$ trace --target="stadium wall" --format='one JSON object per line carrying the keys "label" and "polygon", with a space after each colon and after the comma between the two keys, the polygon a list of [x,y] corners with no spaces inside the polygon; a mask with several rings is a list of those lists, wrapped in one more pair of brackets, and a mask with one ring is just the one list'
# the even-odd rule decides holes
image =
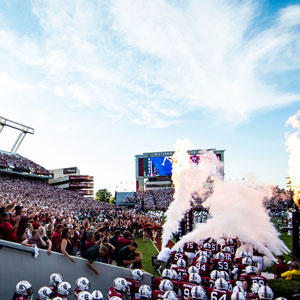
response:
{"label": "stadium wall", "polygon": [[[18,244],[0,240],[0,299],[11,299],[17,283],[22,280],[27,280],[33,284],[34,300],[37,296],[37,292],[40,287],[45,286],[49,286],[49,275],[55,272],[62,274],[63,278],[71,284],[74,292],[75,281],[78,277],[83,276],[87,277],[91,283],[91,290],[99,289],[102,292],[105,300],[108,290],[112,285],[113,280],[117,277],[122,277],[126,278],[130,277],[131,270],[97,262],[92,263],[100,271],[100,275],[96,276],[86,265],[86,260],[81,258],[74,257],[76,263],[70,262],[63,254],[52,252],[49,257],[46,250],[41,250],[37,259],[33,258],[32,253],[34,252],[33,248],[26,247]],[[152,274],[145,273],[143,284],[147,284],[151,286]],[[23,250],[28,251],[23,253]]]}

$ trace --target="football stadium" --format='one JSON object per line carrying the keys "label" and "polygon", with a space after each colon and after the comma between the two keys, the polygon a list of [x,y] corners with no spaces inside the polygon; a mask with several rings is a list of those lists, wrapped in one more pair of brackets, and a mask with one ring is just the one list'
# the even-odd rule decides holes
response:
{"label": "football stadium", "polygon": [[[0,242],[1,282],[0,299],[108,299],[117,300],[146,299],[193,299],[197,300],[256,299],[299,299],[300,280],[298,259],[299,255],[299,214],[291,192],[274,186],[268,197],[263,192],[261,187],[237,184],[228,185],[224,180],[224,150],[208,149],[191,150],[182,145],[173,151],[151,152],[135,156],[136,192],[128,193],[116,192],[116,202],[112,204],[96,201],[92,196],[93,176],[80,174],[78,167],[48,170],[37,163],[33,157],[27,158],[17,153],[18,147],[13,146],[12,151],[0,151],[0,190],[1,208]],[[19,147],[28,131],[28,127],[1,117],[1,126],[11,126],[22,133],[16,143]],[[291,277],[290,286],[283,288],[278,282],[278,278]]]}

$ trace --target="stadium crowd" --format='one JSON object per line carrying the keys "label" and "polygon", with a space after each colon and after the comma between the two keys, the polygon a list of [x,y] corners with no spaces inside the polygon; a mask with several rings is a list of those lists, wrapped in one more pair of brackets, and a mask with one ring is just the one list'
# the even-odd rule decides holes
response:
{"label": "stadium crowd", "polygon": [[[54,251],[63,253],[71,262],[76,263],[74,256],[80,256],[86,259],[87,266],[98,276],[99,272],[93,262],[98,261],[133,269],[132,277],[143,272],[143,258],[135,241],[135,237],[153,237],[154,243],[161,230],[162,222],[162,211],[166,210],[172,200],[174,190],[170,188],[162,190],[139,192],[132,196],[136,203],[136,207],[131,209],[123,208],[85,198],[73,192],[56,188],[41,180],[5,175],[0,175],[0,237],[5,240],[21,243],[26,246],[46,249],[49,255]],[[118,297],[111,300],[150,299],[193,299],[197,300],[256,299],[273,299],[273,293],[267,285],[267,280],[261,274],[260,254],[236,251],[240,245],[238,239],[224,238],[220,241],[209,239],[188,244],[172,252],[169,248],[164,248],[158,256],[160,277],[154,279],[152,287],[142,287],[138,279],[134,290],[129,279],[116,278],[107,298]],[[64,281],[58,273],[54,275],[62,279],[54,286],[50,279],[52,287],[42,287],[37,299],[68,299],[71,285]],[[265,206],[269,209],[270,214],[279,215],[293,205],[289,195],[275,189],[272,198],[265,200]],[[82,277],[75,285],[75,299],[102,299],[103,295],[97,290],[98,297],[89,293],[90,289],[87,277],[83,280],[86,284],[82,284]],[[300,279],[299,265],[295,263],[290,266],[283,266],[284,262],[280,261],[275,278]],[[19,282],[13,299],[30,299],[31,284],[27,282]],[[194,216],[203,223],[210,215],[204,211]],[[201,208],[201,199],[196,195],[192,195],[197,204]],[[82,291],[78,286],[86,286]]]}
{"label": "stadium crowd", "polygon": [[19,168],[31,170],[35,172],[48,173],[49,173],[49,171],[45,169],[45,168],[34,162],[17,154],[6,153],[0,151],[0,165],[3,167],[17,167]]}

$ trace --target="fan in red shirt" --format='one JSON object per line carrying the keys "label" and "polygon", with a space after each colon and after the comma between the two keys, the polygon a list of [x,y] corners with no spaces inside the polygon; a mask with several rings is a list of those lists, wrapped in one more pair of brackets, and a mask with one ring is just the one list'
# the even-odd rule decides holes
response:
{"label": "fan in red shirt", "polygon": [[12,300],[26,300],[30,299],[33,292],[32,289],[32,284],[27,281],[20,281],[16,286],[16,291],[13,296]]}
{"label": "fan in red shirt", "polygon": [[207,288],[207,292],[208,296],[209,299],[220,300],[230,300],[231,298],[232,292],[228,291],[228,285],[227,281],[223,278],[218,278],[215,282],[215,288]]}
{"label": "fan in red shirt", "polygon": [[2,234],[2,239],[5,240],[17,243],[17,233],[16,233],[18,229],[20,219],[20,215],[15,218],[17,219],[13,227],[9,221],[8,222],[9,216],[7,212],[3,212],[2,214],[2,218],[0,227],[0,231]]}
{"label": "fan in red shirt", "polygon": [[130,238],[130,233],[129,231],[125,231],[123,234],[123,237],[119,237],[117,240],[117,246],[118,252],[124,247],[131,244],[132,240],[128,239]]}
{"label": "fan in red shirt", "polygon": [[124,278],[118,277],[116,278],[115,278],[113,282],[113,286],[108,290],[108,298],[114,297],[118,297],[124,300],[126,299],[126,294],[128,291],[128,285],[127,281]]}
{"label": "fan in red shirt", "polygon": [[55,231],[53,233],[51,237],[52,245],[52,246],[51,250],[53,251],[60,252],[60,246],[61,234],[63,229],[63,225],[59,224],[58,223],[55,227]]}
{"label": "fan in red shirt", "polygon": [[96,244],[94,241],[94,231],[91,230],[87,232],[87,239],[85,241],[85,251],[86,251],[92,246]]}

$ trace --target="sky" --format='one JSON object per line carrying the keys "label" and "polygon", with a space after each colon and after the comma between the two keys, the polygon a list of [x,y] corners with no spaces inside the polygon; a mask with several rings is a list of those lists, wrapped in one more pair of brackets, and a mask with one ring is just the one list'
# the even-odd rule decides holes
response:
{"label": "sky", "polygon": [[[300,1],[276,0],[255,1],[187,0],[117,0],[111,1],[61,0],[0,0],[0,116],[28,125],[35,129],[35,135],[27,135],[19,149],[18,153],[49,169],[78,166],[82,174],[94,175],[95,189],[106,188],[113,192],[117,189],[130,191],[135,188],[135,155],[155,151],[172,151],[178,139],[189,138],[195,149],[214,148],[225,151],[225,180],[236,182],[254,175],[261,184],[274,184],[285,188],[285,179],[288,175],[288,156],[286,152],[285,135],[290,128],[285,126],[285,121],[299,110],[300,92]],[[10,150],[18,132],[6,127],[0,135],[0,150]]]}

